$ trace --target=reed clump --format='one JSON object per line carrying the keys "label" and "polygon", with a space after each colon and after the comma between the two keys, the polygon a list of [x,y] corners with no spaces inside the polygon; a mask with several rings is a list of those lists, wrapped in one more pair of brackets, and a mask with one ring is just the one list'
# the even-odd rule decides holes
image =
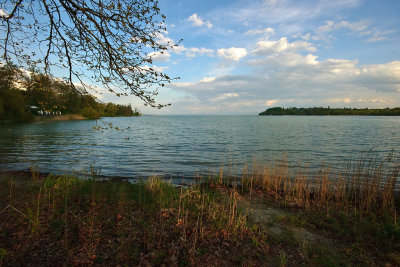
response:
{"label": "reed clump", "polygon": [[310,206],[324,208],[330,208],[348,213],[354,213],[367,214],[372,213],[389,215],[395,219],[399,211],[400,197],[400,159],[391,152],[387,157],[381,159],[375,155],[371,156],[362,155],[358,160],[349,162],[342,171],[332,171],[329,166],[324,166],[313,172],[306,168],[289,169],[286,158],[277,160],[272,167],[253,162],[251,166],[246,165],[240,176],[230,174],[221,171],[216,179],[208,178],[205,182],[223,185],[237,190],[243,194],[263,193],[273,199],[306,207]]}
{"label": "reed clump", "polygon": [[[398,215],[400,211],[400,159],[393,152],[387,156],[382,158],[377,155],[369,156],[364,154],[354,161],[350,161],[342,171],[334,171],[328,166],[323,166],[317,171],[311,171],[306,168],[289,169],[286,157],[276,161],[272,167],[253,162],[251,166],[247,165],[240,176],[221,172],[219,177],[207,179],[206,183],[217,185],[236,190],[241,196],[249,201],[262,199],[265,207],[274,206],[296,212],[296,216],[284,216],[293,225],[309,225],[315,230],[322,230],[330,232],[345,243],[351,244],[360,255],[374,250],[376,254],[383,255],[393,253],[398,258],[400,235],[400,225],[398,219]],[[400,260],[395,262],[400,265]]]}

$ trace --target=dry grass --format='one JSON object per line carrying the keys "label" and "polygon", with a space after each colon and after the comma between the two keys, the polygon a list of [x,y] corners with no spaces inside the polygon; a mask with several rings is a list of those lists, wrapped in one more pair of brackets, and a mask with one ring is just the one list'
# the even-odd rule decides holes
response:
{"label": "dry grass", "polygon": [[[256,192],[269,196],[275,200],[284,201],[306,207],[311,205],[323,208],[330,208],[346,212],[355,212],[363,214],[374,213],[385,214],[396,218],[399,211],[400,197],[400,162],[398,157],[391,152],[387,157],[380,159],[376,155],[367,157],[363,155],[356,161],[350,163],[340,172],[331,172],[330,166],[323,166],[316,172],[299,168],[295,170],[289,169],[286,158],[276,161],[274,166],[270,167],[261,164],[253,163],[250,167],[246,164],[240,177],[225,173],[221,169],[217,178],[210,177],[204,180],[208,183],[213,183],[235,188],[243,194],[247,192],[250,196]],[[236,180],[240,181],[239,187]]]}
{"label": "dry grass", "polygon": [[[286,159],[277,160],[272,167],[254,163],[250,166],[245,166],[241,176],[231,175],[227,172],[220,171],[218,177],[208,177],[203,183],[227,188],[240,193],[242,197],[250,201],[264,202],[264,207],[272,206],[289,210],[292,214],[288,216],[284,216],[293,226],[304,225],[316,231],[327,233],[345,248],[347,260],[353,261],[352,264],[382,264],[389,258],[395,259],[390,263],[386,262],[387,266],[400,265],[400,225],[398,221],[398,215],[400,211],[400,191],[399,182],[400,162],[398,156],[391,153],[382,159],[376,155],[372,156],[361,155],[359,159],[350,163],[340,172],[332,172],[329,166],[324,166],[315,172],[302,168],[295,170],[289,168]],[[323,256],[327,254],[320,252],[326,249],[314,249],[309,250],[316,253],[318,259],[314,262],[318,265],[332,260]],[[363,259],[353,259],[358,257],[363,257]],[[344,255],[342,250],[339,254]]]}

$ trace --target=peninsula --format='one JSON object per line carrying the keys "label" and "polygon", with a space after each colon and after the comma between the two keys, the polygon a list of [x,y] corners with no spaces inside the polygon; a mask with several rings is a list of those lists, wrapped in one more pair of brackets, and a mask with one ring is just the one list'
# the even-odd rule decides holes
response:
{"label": "peninsula", "polygon": [[321,107],[303,108],[289,107],[291,108],[275,107],[269,108],[258,114],[261,115],[335,115],[333,116],[342,115],[352,115],[375,116],[400,116],[400,107],[392,108],[374,109],[364,108],[360,109],[356,108],[331,108],[328,106],[327,108]]}

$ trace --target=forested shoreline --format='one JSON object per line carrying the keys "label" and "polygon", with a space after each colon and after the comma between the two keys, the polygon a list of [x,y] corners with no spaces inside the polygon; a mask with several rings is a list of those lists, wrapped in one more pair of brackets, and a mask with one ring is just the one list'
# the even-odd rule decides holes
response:
{"label": "forested shoreline", "polygon": [[335,116],[342,115],[349,115],[372,116],[400,116],[400,107],[392,108],[375,109],[363,108],[357,109],[359,108],[332,108],[328,107],[326,108],[322,107],[302,108],[291,107],[289,108],[277,107],[273,107],[267,109],[258,115],[331,115]]}
{"label": "forested shoreline", "polygon": [[79,114],[89,119],[96,119],[102,117],[129,116],[140,116],[141,114],[137,108],[132,109],[131,105],[123,105],[112,103],[102,103],[98,101],[91,95],[82,90],[82,92],[75,90],[68,84],[58,79],[53,78],[47,75],[31,71],[28,76],[22,71],[12,66],[4,65],[0,67],[0,121],[31,121],[38,116],[51,116],[57,114]]}

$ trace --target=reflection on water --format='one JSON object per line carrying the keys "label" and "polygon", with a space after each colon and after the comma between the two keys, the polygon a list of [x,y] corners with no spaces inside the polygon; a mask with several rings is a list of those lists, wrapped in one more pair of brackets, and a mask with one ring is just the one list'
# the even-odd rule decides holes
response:
{"label": "reflection on water", "polygon": [[400,146],[400,117],[329,117],[299,116],[144,116],[127,118],[105,118],[121,129],[131,127],[126,130],[94,130],[95,121],[44,122],[7,125],[0,125],[0,168],[4,170],[11,169],[26,169],[35,164],[40,170],[58,173],[87,170],[92,166],[104,175],[113,175],[129,177],[149,176],[154,174],[175,177],[191,177],[199,172],[206,173],[223,165],[240,169],[245,162],[250,163],[255,160],[270,164],[285,152],[291,166],[301,164],[314,169],[324,163],[336,168],[342,168],[349,158],[356,157],[363,151],[375,151],[382,155],[393,150],[398,153]]}

